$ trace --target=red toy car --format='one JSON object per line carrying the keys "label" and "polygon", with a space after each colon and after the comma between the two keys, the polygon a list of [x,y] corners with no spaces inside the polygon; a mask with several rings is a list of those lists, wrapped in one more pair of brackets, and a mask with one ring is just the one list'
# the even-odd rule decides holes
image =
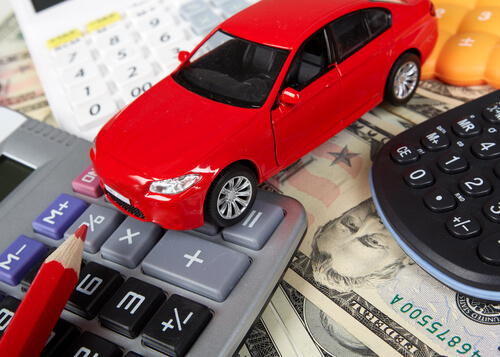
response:
{"label": "red toy car", "polygon": [[437,38],[437,24],[431,2],[427,0],[374,1],[363,0],[262,0],[223,22],[190,54],[181,51],[179,57],[183,62],[179,68],[117,114],[102,128],[95,141],[91,154],[94,167],[109,198],[125,211],[143,220],[155,222],[166,228],[180,230],[198,228],[207,220],[221,226],[231,225],[243,218],[253,203],[258,185],[327,140],[385,99],[396,105],[406,103],[416,90],[420,76],[420,65],[431,53]]}

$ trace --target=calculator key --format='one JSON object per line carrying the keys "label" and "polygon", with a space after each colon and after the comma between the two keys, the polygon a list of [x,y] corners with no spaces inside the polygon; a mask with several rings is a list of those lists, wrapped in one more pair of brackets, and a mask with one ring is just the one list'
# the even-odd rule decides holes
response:
{"label": "calculator key", "polygon": [[65,194],[60,194],[32,223],[33,228],[36,232],[54,239],[58,240],[62,238],[65,232],[70,226],[83,212],[87,207],[87,203],[81,199]]}
{"label": "calculator key", "polygon": [[136,61],[129,63],[114,67],[111,74],[114,82],[121,85],[127,83],[134,81],[135,82],[142,80],[146,78],[154,75],[154,71],[152,65],[147,61],[143,59],[143,60]]}
{"label": "calculator key", "polygon": [[110,67],[118,66],[124,64],[137,61],[144,59],[144,56],[140,48],[136,45],[130,42],[130,44],[118,47],[114,47],[108,50],[103,52],[103,59],[106,64]]}
{"label": "calculator key", "polygon": [[471,137],[479,135],[482,131],[482,129],[474,115],[471,115],[460,118],[452,124],[452,128],[455,133],[456,134],[461,137]]}
{"label": "calculator key", "polygon": [[0,255],[0,280],[12,286],[18,285],[23,277],[37,262],[47,251],[45,245],[35,240],[22,235],[21,235],[8,246]]}
{"label": "calculator key", "polygon": [[57,247],[53,247],[49,249],[48,249],[44,255],[40,258],[39,258],[37,262],[32,265],[29,271],[25,274],[21,280],[22,287],[26,289],[27,290],[33,281],[39,270],[41,266],[44,262],[46,258],[55,251]]}
{"label": "calculator key", "polygon": [[438,129],[435,129],[424,136],[421,140],[422,145],[429,151],[436,151],[446,149],[450,144],[449,140],[445,133]]}
{"label": "calculator key", "polygon": [[22,301],[18,299],[9,295],[4,297],[0,302],[0,337],[3,335],[10,322],[21,302]]}
{"label": "calculator key", "polygon": [[155,277],[220,302],[226,299],[230,292],[250,265],[249,257],[240,252],[200,238],[178,231],[168,231],[143,261],[142,267],[145,274]]}
{"label": "calculator key", "polygon": [[170,46],[165,46],[154,49],[154,53],[160,62],[160,66],[164,73],[170,73],[179,66],[180,63],[178,57],[179,52],[186,49],[193,48],[193,44],[188,41],[180,41]]}
{"label": "calculator key", "polygon": [[92,164],[91,164],[83,170],[72,182],[72,186],[74,191],[83,195],[94,198],[98,198],[103,195],[103,191],[100,185],[99,180],[93,168]]}
{"label": "calculator key", "polygon": [[391,150],[390,153],[392,160],[398,164],[405,164],[412,163],[418,161],[420,156],[417,150],[413,146],[407,145],[398,145]]}
{"label": "calculator key", "polygon": [[483,207],[483,212],[486,216],[487,217],[494,222],[499,223],[500,223],[500,197],[494,197],[486,202]]}
{"label": "calculator key", "polygon": [[453,210],[457,205],[456,201],[454,197],[450,192],[443,188],[437,188],[427,193],[424,197],[424,203],[431,211],[436,212],[444,212]]}
{"label": "calculator key", "polygon": [[121,47],[124,45],[133,44],[134,42],[132,35],[126,30],[125,26],[121,25],[115,25],[99,32],[93,33],[94,42],[98,50],[103,53],[114,48]]}
{"label": "calculator key", "polygon": [[145,40],[147,46],[151,48],[151,51],[156,51],[160,48],[167,47],[174,47],[183,41],[186,37],[182,29],[178,27],[173,28],[161,29],[151,33]]}
{"label": "calculator key", "polygon": [[471,149],[474,155],[481,159],[491,159],[495,158],[500,157],[500,143],[493,138],[488,136],[484,136],[477,140],[472,144]]}
{"label": "calculator key", "polygon": [[493,234],[485,238],[479,243],[478,248],[478,254],[481,259],[485,262],[492,265],[500,265],[500,235],[497,233],[493,233]]}
{"label": "calculator key", "polygon": [[122,357],[122,352],[119,346],[105,339],[90,332],[85,331],[71,346],[67,352],[62,356],[67,357],[93,356],[106,357]]}
{"label": "calculator key", "polygon": [[64,86],[65,88],[69,88],[74,85],[81,82],[88,81],[100,77],[101,74],[99,69],[94,62],[85,62],[78,65],[63,69],[60,79],[60,81]]}
{"label": "calculator key", "polygon": [[57,65],[57,69],[61,69],[65,68],[89,61],[94,61],[88,47],[81,41],[66,47],[64,49],[51,51],[54,60]]}
{"label": "calculator key", "polygon": [[159,288],[147,283],[134,278],[130,278],[124,283],[106,304],[99,314],[99,320],[103,326],[128,337],[133,338],[137,337],[149,321],[159,308],[166,298],[165,293]]}
{"label": "calculator key", "polygon": [[80,129],[86,131],[103,125],[115,114],[118,109],[116,102],[113,99],[110,94],[104,94],[95,99],[76,106],[75,109],[75,122]]}
{"label": "calculator key", "polygon": [[486,107],[483,111],[483,117],[489,122],[495,124],[500,124],[500,102],[496,102]]}
{"label": "calculator key", "polygon": [[492,191],[492,186],[490,182],[481,174],[472,173],[467,175],[459,181],[459,187],[462,192],[472,197],[479,197],[484,196],[488,194]]}
{"label": "calculator key", "polygon": [[120,92],[125,103],[130,103],[136,99],[141,95],[148,90],[157,82],[157,78],[153,75],[142,79],[136,82],[133,82],[123,86],[120,90]]}
{"label": "calculator key", "polygon": [[210,310],[205,306],[191,300],[182,297],[178,295],[172,295],[161,308],[146,327],[143,334],[143,342],[146,346],[172,356],[180,357],[185,356],[191,346],[202,332],[212,317]]}
{"label": "calculator key", "polygon": [[40,356],[41,357],[60,357],[69,347],[78,337],[80,333],[79,329],[71,323],[63,319],[59,319],[56,324],[51,335]]}
{"label": "calculator key", "polygon": [[109,31],[115,28],[119,27],[123,28],[122,17],[120,13],[116,12],[111,12],[86,24],[87,33],[89,33],[93,36],[97,36],[101,33]]}
{"label": "calculator key", "polygon": [[154,31],[160,28],[166,28],[171,27],[169,28],[175,27],[175,21],[172,16],[165,12],[158,12],[150,14],[145,16],[133,18],[133,20],[136,20],[136,26],[138,30],[143,36],[147,36],[151,31]]}
{"label": "calculator key", "polygon": [[209,10],[192,16],[190,19],[193,31],[199,36],[205,36],[216,26],[224,20],[212,11]]}
{"label": "calculator key", "polygon": [[86,236],[84,250],[90,253],[97,253],[103,244],[121,223],[126,218],[121,213],[113,209],[94,204],[91,204],[75,222],[69,228],[65,233],[65,237],[67,238],[72,234],[83,224],[87,225],[89,227]]}
{"label": "calculator key", "polygon": [[103,258],[114,262],[129,268],[135,268],[158,241],[162,235],[163,231],[159,225],[153,223],[140,221],[128,216],[106,241],[100,250]]}
{"label": "calculator key", "polygon": [[275,205],[260,201],[256,201],[253,206],[251,211],[245,219],[237,224],[226,228],[222,232],[223,238],[227,241],[255,250],[259,250],[263,247],[283,218],[284,216],[283,210],[279,207]]}
{"label": "calculator key", "polygon": [[202,0],[193,0],[182,5],[179,10],[180,14],[187,20],[191,20],[192,17],[196,15],[210,10],[207,4]]}
{"label": "calculator key", "polygon": [[75,107],[104,95],[109,95],[109,90],[104,80],[100,77],[96,77],[84,82],[76,84],[72,86],[67,88],[70,104]]}
{"label": "calculator key", "polygon": [[481,233],[481,227],[478,221],[474,217],[467,213],[463,212],[459,212],[449,218],[446,222],[446,227],[451,234],[455,237],[461,239],[466,239],[474,237]]}
{"label": "calculator key", "polygon": [[144,0],[140,2],[132,5],[132,6],[125,10],[126,14],[134,21],[136,21],[142,18],[148,17],[155,14],[155,13],[162,12],[162,8],[158,5],[157,1],[144,1]]}
{"label": "calculator key", "polygon": [[490,1],[490,7],[483,3],[481,7],[478,3],[475,8],[471,9],[466,14],[462,20],[456,33],[475,32],[489,33],[497,37],[500,30],[500,26],[498,19],[500,16],[500,9],[497,7],[498,3]]}
{"label": "calculator key", "polygon": [[[246,2],[242,0],[230,0],[226,1],[220,2],[219,6],[222,11],[224,18],[228,18],[232,16],[238,12],[244,9],[250,5]],[[213,5],[217,6],[216,4]]]}
{"label": "calculator key", "polygon": [[404,180],[410,187],[415,188],[421,188],[429,186],[434,183],[434,178],[431,172],[427,168],[422,166],[417,166],[419,167],[414,167],[406,171],[404,175]]}
{"label": "calculator key", "polygon": [[444,172],[448,174],[453,174],[465,171],[468,169],[469,165],[467,161],[460,152],[451,151],[444,154],[437,159],[437,163],[439,168]]}
{"label": "calculator key", "polygon": [[114,293],[123,282],[124,280],[119,272],[91,261],[85,265],[80,274],[80,278],[76,287],[69,299],[66,309],[89,320],[95,317],[99,311],[106,302]]}

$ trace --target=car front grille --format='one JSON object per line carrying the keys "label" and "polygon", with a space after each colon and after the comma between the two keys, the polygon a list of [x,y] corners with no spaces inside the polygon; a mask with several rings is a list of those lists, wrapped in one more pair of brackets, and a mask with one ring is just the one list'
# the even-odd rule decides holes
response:
{"label": "car front grille", "polygon": [[123,209],[127,212],[141,219],[145,219],[145,217],[141,210],[123,201],[108,191],[106,190],[107,195],[117,204]]}

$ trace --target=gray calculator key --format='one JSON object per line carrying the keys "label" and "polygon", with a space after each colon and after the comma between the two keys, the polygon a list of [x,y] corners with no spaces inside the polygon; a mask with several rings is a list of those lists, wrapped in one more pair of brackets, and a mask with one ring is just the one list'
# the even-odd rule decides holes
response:
{"label": "gray calculator key", "polygon": [[246,2],[241,0],[230,0],[223,2],[219,5],[225,17],[228,18],[249,6],[250,5]]}
{"label": "gray calculator key", "polygon": [[251,211],[247,216],[247,217],[237,224],[226,228],[222,232],[223,238],[227,241],[255,250],[259,250],[263,247],[283,218],[284,216],[283,210],[278,206],[272,204],[257,200],[253,206]]}
{"label": "gray calculator key", "polygon": [[178,231],[168,231],[143,261],[142,266],[144,273],[202,295],[216,301],[224,301],[249,266],[251,261],[248,256],[242,253],[209,241]]}
{"label": "gray calculator key", "polygon": [[191,17],[190,21],[192,26],[193,31],[200,36],[204,36],[208,34],[213,28],[224,20],[216,14],[210,10],[197,14]]}
{"label": "gray calculator key", "polygon": [[179,10],[181,16],[190,21],[192,17],[196,15],[204,12],[211,11],[208,5],[202,0],[194,0],[189,2],[182,5]]}
{"label": "gray calculator key", "polygon": [[157,242],[160,238],[163,231],[160,226],[153,223],[139,221],[131,217],[127,217],[123,222],[102,246],[101,251],[103,258],[114,262],[129,268],[135,268]]}
{"label": "gray calculator key", "polygon": [[83,224],[86,224],[89,228],[86,236],[84,250],[90,253],[96,253],[100,249],[102,245],[111,234],[118,227],[125,217],[125,216],[113,209],[94,204],[91,204],[84,212],[69,228],[65,233],[65,238],[69,237],[72,234]]}

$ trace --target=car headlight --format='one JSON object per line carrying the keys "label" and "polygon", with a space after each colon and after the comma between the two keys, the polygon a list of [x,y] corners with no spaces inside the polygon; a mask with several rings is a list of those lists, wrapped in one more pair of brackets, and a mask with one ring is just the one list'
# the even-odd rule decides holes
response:
{"label": "car headlight", "polygon": [[190,174],[176,178],[157,181],[152,182],[149,188],[150,192],[163,194],[170,195],[174,195],[182,192],[186,190],[192,186],[196,183],[201,179],[201,175],[195,174]]}

